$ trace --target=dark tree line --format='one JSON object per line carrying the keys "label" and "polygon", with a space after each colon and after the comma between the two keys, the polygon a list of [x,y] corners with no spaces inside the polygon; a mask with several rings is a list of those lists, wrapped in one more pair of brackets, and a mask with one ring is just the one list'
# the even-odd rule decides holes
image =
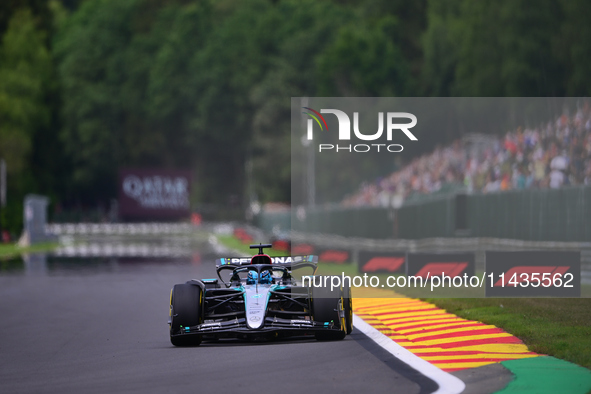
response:
{"label": "dark tree line", "polygon": [[103,206],[116,195],[116,173],[123,166],[145,167],[190,168],[195,177],[194,204],[239,205],[255,196],[262,201],[288,201],[290,196],[290,96],[585,96],[591,93],[591,23],[591,3],[583,0],[505,0],[490,2],[463,0],[409,1],[395,0],[346,1],[276,0],[61,0],[9,0],[0,3],[0,154],[7,162],[9,174],[9,207],[3,211],[4,222],[17,230],[22,216],[20,205],[25,193],[36,192],[50,195],[54,204],[66,208]]}

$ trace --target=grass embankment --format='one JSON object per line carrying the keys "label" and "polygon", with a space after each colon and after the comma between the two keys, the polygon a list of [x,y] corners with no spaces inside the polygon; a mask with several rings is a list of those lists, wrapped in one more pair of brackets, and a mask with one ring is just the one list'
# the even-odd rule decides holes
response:
{"label": "grass embankment", "polygon": [[520,338],[532,351],[542,354],[546,354],[578,364],[587,368],[591,368],[591,299],[557,298],[441,298],[426,300],[461,317],[495,325]]}
{"label": "grass embankment", "polygon": [[22,254],[29,253],[37,253],[48,252],[58,247],[58,243],[51,243],[40,243],[25,247],[21,247],[16,244],[0,244],[0,258],[4,259],[9,258],[17,257]]}
{"label": "grass embankment", "polygon": [[[560,298],[429,298],[425,300],[461,317],[497,326],[518,337],[534,352],[549,355],[572,362],[591,369],[591,299]],[[321,264],[317,273],[325,275],[337,274],[354,275],[358,274],[357,267],[351,264],[338,265],[328,264]],[[247,255],[253,254],[248,247],[232,236],[217,236],[221,243],[228,247],[243,252]],[[270,249],[267,254],[280,256],[286,253]]]}

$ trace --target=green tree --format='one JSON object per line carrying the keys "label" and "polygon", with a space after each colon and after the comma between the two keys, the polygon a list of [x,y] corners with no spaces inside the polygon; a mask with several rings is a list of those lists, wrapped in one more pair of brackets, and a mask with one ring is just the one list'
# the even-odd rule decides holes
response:
{"label": "green tree", "polygon": [[[264,56],[255,40],[265,37],[250,34],[252,29],[257,32],[258,15],[268,4],[262,1],[246,4],[230,12],[218,8],[213,16],[208,2],[168,2],[159,7],[151,0],[122,2],[110,0],[90,0],[82,5],[67,22],[58,34],[55,45],[63,87],[64,109],[64,127],[62,137],[65,147],[73,162],[72,189],[83,201],[96,202],[113,196],[117,169],[122,166],[192,167],[196,174],[198,195],[202,201],[219,201],[220,196],[231,194],[241,195],[243,191],[244,146],[250,135],[250,108],[247,93],[261,71],[260,63]],[[215,29],[210,20],[221,20]],[[244,63],[235,62],[239,57]]]}
{"label": "green tree", "polygon": [[425,95],[439,97],[450,96],[455,83],[455,76],[458,59],[458,50],[460,15],[461,0],[429,0],[427,10],[427,27],[422,36],[422,41],[424,60],[421,77],[421,89]]}
{"label": "green tree", "polygon": [[123,163],[127,152],[124,129],[126,118],[124,109],[129,103],[124,102],[122,93],[123,87],[129,80],[126,74],[128,66],[126,52],[133,35],[130,24],[132,14],[136,5],[137,1],[124,1],[95,0],[85,2],[63,25],[55,39],[55,50],[62,87],[63,105],[62,109],[63,127],[61,138],[65,151],[72,159],[72,172],[69,193],[76,198],[87,199],[94,201],[114,196],[116,168]]}
{"label": "green tree", "polygon": [[591,51],[589,43],[591,42],[591,23],[589,23],[589,15],[591,15],[591,2],[583,0],[562,0],[561,5],[564,16],[561,33],[561,39],[557,42],[558,54],[565,67],[566,79],[566,91],[568,96],[591,96],[591,80],[590,76],[591,66]]}
{"label": "green tree", "polygon": [[196,52],[191,63],[192,73],[191,86],[199,95],[194,111],[190,118],[192,143],[201,161],[197,167],[199,180],[204,186],[201,196],[202,201],[235,204],[242,203],[241,199],[245,190],[245,164],[247,148],[252,136],[252,122],[254,109],[249,99],[249,92],[262,77],[267,67],[269,52],[272,48],[273,37],[264,30],[263,21],[272,6],[269,2],[260,0],[236,2],[236,7],[231,11],[218,7],[214,11],[214,18],[221,21],[211,32],[202,51]]}
{"label": "green tree", "polygon": [[[427,10],[428,0],[422,0],[408,1],[404,0],[365,0],[356,2],[359,10],[359,17],[365,26],[372,26],[379,25],[383,19],[395,19],[395,26],[387,31],[388,37],[392,42],[399,49],[408,65],[413,79],[417,79],[420,76],[423,64],[423,49],[421,37],[427,25]],[[408,95],[419,95],[419,92],[413,92]]]}
{"label": "green tree", "polygon": [[46,125],[49,119],[49,114],[44,102],[44,95],[50,75],[51,61],[47,48],[43,44],[43,34],[37,31],[30,10],[21,10],[14,15],[9,24],[8,30],[4,36],[0,50],[0,155],[6,158],[10,173],[14,174],[23,172],[27,166],[27,159],[30,152],[32,136],[37,128]]}
{"label": "green tree", "polygon": [[494,2],[476,2],[465,0],[461,8],[461,22],[458,32],[458,62],[456,72],[456,82],[453,94],[462,96],[559,96],[564,94],[564,80],[562,70],[553,51],[553,43],[556,32],[560,31],[561,14],[556,0],[506,0]]}
{"label": "green tree", "polygon": [[[48,34],[52,29],[52,21],[53,17],[50,8],[50,1],[46,0],[3,0],[0,4],[0,35],[3,35],[9,27],[9,23],[13,18],[15,13],[23,12],[21,10],[28,10],[36,27],[39,31]],[[48,39],[47,35],[44,39]]]}
{"label": "green tree", "polygon": [[0,48],[0,156],[6,160],[8,180],[8,209],[5,210],[3,223],[13,232],[18,229],[22,221],[22,198],[26,192],[34,191],[35,175],[31,173],[30,159],[34,139],[41,131],[46,129],[50,122],[50,112],[45,100],[50,84],[52,66],[50,54],[44,43],[45,35],[37,29],[31,12],[27,9],[22,9],[14,13],[9,23]]}
{"label": "green tree", "polygon": [[403,96],[412,94],[412,79],[408,64],[401,51],[390,39],[392,32],[397,29],[397,21],[392,17],[386,17],[381,19],[377,25],[372,27],[361,27],[357,25],[351,25],[341,28],[333,45],[329,46],[317,59],[320,88],[318,93],[322,96]]}
{"label": "green tree", "polygon": [[272,45],[268,51],[267,70],[260,81],[251,89],[250,98],[254,111],[252,123],[253,133],[249,146],[254,186],[252,190],[261,201],[289,201],[292,193],[298,193],[302,189],[296,185],[292,190],[292,170],[291,163],[296,163],[296,172],[302,163],[297,157],[292,157],[292,143],[300,144],[299,140],[291,141],[291,119],[290,98],[304,96],[313,97],[321,94],[322,78],[318,70],[318,60],[333,43],[340,26],[351,23],[355,14],[353,10],[330,2],[306,1],[282,1],[268,11],[263,26],[263,32],[274,31]]}

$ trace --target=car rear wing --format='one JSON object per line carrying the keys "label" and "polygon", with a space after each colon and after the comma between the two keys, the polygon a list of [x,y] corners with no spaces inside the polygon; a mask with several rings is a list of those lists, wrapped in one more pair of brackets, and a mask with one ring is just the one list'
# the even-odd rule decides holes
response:
{"label": "car rear wing", "polygon": [[[271,257],[272,264],[276,264],[281,266],[285,266],[290,270],[292,266],[296,266],[301,263],[318,264],[318,256],[312,255],[308,255],[306,256],[291,256]],[[216,268],[224,266],[234,266],[236,267],[244,265],[250,265],[251,259],[250,257],[230,257],[224,258],[216,259]]]}

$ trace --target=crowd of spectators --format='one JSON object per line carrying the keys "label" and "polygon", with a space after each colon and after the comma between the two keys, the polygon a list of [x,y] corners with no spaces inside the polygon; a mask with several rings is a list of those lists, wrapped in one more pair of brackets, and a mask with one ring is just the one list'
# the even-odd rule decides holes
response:
{"label": "crowd of spectators", "polygon": [[465,139],[456,141],[447,147],[437,148],[431,153],[415,159],[402,169],[376,181],[364,183],[356,193],[343,199],[343,204],[349,206],[397,206],[412,195],[421,194],[429,194],[460,187],[469,192],[489,193],[508,190],[539,188],[558,188],[570,185],[591,185],[591,109],[588,102],[572,116],[563,115],[554,121],[532,128],[519,128],[509,132],[503,137],[488,136],[485,141],[476,149]]}

